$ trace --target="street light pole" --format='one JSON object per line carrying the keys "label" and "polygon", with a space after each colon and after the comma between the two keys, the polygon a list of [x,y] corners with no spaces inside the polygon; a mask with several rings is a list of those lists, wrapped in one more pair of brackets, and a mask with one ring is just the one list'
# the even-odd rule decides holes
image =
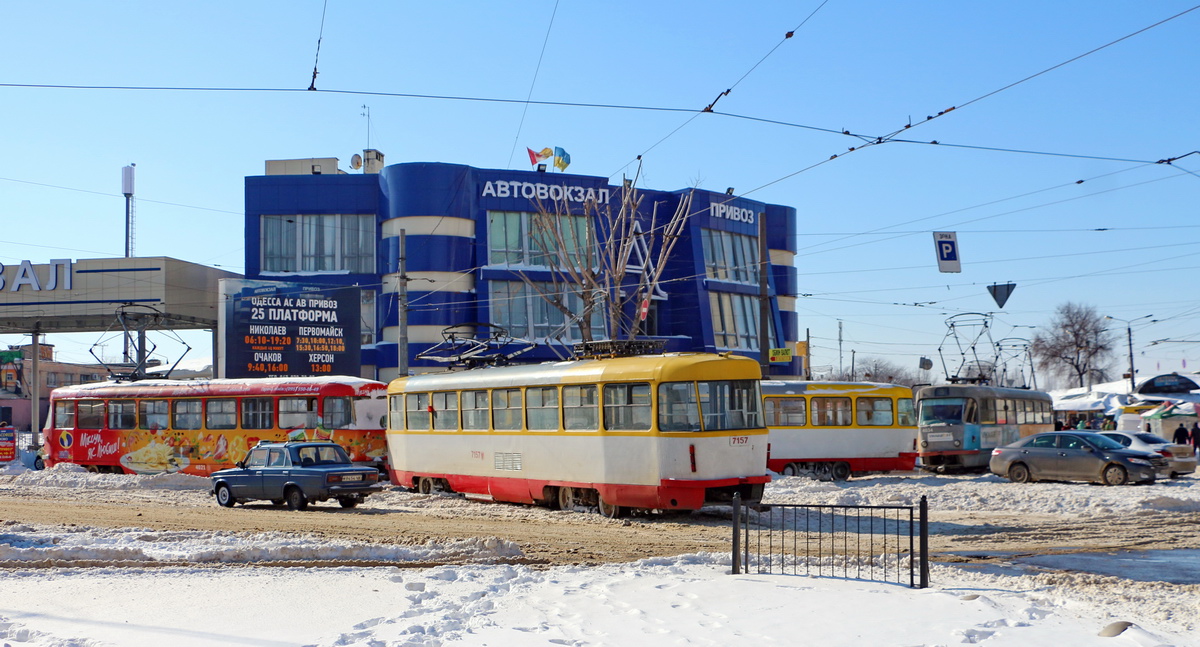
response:
{"label": "street light pole", "polygon": [[1127,324],[1128,355],[1129,363],[1129,367],[1130,395],[1132,395],[1136,387],[1135,382],[1135,377],[1134,358],[1132,340],[1132,322],[1151,317],[1154,315],[1148,315],[1129,320],[1125,320],[1106,315],[1105,319],[1120,321]]}

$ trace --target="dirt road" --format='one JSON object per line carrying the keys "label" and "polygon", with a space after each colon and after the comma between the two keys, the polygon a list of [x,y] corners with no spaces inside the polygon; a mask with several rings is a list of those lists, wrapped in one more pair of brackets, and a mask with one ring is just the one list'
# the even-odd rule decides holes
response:
{"label": "dirt road", "polygon": [[[731,533],[727,509],[676,517],[643,517],[614,521],[584,511],[560,512],[530,507],[465,501],[457,497],[390,492],[374,497],[357,510],[344,510],[329,502],[298,513],[260,503],[228,509],[216,506],[210,496],[202,492],[119,490],[81,493],[67,488],[6,488],[0,482],[0,521],[108,527],[137,527],[162,530],[198,530],[252,532],[279,531],[393,544],[422,544],[430,540],[495,537],[519,544],[528,563],[553,565],[616,562],[702,551],[723,552],[729,550]],[[1003,513],[943,513],[931,512],[930,547],[935,559],[947,561],[986,561],[992,553],[1008,552],[1041,554],[1087,550],[1200,548],[1200,513],[1159,512],[1084,518]]]}

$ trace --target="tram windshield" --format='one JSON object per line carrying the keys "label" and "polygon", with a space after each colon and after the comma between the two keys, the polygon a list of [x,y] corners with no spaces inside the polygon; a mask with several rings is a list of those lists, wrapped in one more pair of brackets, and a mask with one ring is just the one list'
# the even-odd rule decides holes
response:
{"label": "tram windshield", "polygon": [[967,402],[965,398],[932,398],[920,400],[920,408],[919,425],[923,427],[932,426],[957,425],[963,424],[964,412]]}

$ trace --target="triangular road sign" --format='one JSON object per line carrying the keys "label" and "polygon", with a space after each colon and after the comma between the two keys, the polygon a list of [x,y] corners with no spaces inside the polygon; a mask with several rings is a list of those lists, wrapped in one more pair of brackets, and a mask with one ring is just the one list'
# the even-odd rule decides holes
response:
{"label": "triangular road sign", "polygon": [[1003,308],[1008,299],[1017,286],[1012,282],[1004,284],[993,284],[987,288],[990,293],[993,297],[998,307]]}

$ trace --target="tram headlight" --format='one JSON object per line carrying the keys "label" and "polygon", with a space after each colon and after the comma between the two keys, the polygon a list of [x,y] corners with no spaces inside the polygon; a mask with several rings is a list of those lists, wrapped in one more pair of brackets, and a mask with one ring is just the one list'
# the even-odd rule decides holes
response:
{"label": "tram headlight", "polygon": [[956,447],[960,447],[961,445],[961,441],[957,440],[954,441],[954,446]]}
{"label": "tram headlight", "polygon": [[921,445],[923,448],[928,447],[928,443],[929,444],[927,440],[922,440],[921,443]]}

